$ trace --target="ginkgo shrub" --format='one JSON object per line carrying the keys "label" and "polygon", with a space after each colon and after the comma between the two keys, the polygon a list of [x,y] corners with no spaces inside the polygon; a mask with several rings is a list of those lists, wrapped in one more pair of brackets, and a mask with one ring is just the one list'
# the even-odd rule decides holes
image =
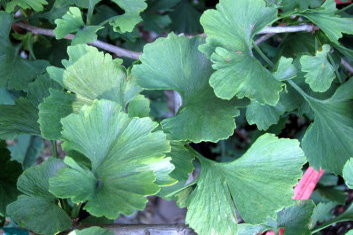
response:
{"label": "ginkgo shrub", "polygon": [[[116,219],[144,210],[150,195],[176,201],[177,206],[186,209],[185,224],[199,235],[259,234],[270,230],[303,235],[316,233],[337,222],[353,220],[353,205],[346,205],[345,212],[337,216],[331,212],[343,200],[317,193],[309,200],[293,200],[293,189],[307,167],[325,170],[325,180],[321,184],[335,191],[339,176],[345,180],[344,190],[353,189],[353,51],[353,12],[350,3],[337,6],[335,0],[221,0],[215,6],[206,1],[170,0],[37,0],[0,0],[0,221],[3,229],[16,228],[40,234],[114,234],[109,229]],[[208,142],[221,147],[233,139],[234,132],[245,126],[257,129],[241,152],[231,149],[231,158],[214,159],[201,153],[195,146]],[[296,134],[282,134],[295,116],[305,123]],[[165,95],[162,91],[172,92],[172,98],[163,102],[155,96]],[[40,156],[43,149],[49,142],[52,148],[49,156]],[[166,110],[167,103],[173,106],[171,111]]]}

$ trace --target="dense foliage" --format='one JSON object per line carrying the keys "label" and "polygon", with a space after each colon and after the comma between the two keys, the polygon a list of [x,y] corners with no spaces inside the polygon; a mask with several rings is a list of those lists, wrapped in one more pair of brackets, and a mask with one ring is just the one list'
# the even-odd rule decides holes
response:
{"label": "dense foliage", "polygon": [[[187,209],[185,223],[199,235],[257,234],[270,230],[284,229],[285,234],[313,234],[337,222],[353,221],[353,207],[346,195],[353,186],[353,77],[353,2],[328,0],[222,0],[218,2],[198,0],[1,0],[0,5],[0,222],[5,231],[20,228],[40,234],[67,232],[74,234],[113,234],[103,227],[121,216],[131,215],[145,208],[149,196],[154,195],[169,200],[175,200],[178,206]],[[326,170],[310,201],[293,200],[293,189],[307,167]],[[333,213],[338,207],[345,212]]]}

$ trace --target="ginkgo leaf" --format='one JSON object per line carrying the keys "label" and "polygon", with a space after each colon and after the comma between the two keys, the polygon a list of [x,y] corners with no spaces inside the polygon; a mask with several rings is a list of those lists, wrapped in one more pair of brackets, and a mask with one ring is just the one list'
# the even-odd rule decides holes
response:
{"label": "ginkgo leaf", "polygon": [[13,105],[14,103],[14,98],[12,94],[6,89],[4,88],[0,88],[0,105]]}
{"label": "ginkgo leaf", "polygon": [[321,168],[328,171],[338,174],[342,174],[342,169],[346,161],[353,156],[353,147],[352,143],[353,135],[353,95],[352,91],[353,87],[353,79],[350,79],[338,88],[331,98],[324,100],[320,100],[308,95],[298,86],[294,82],[290,83],[303,97],[314,113],[314,121],[307,130],[302,140],[302,146],[310,164],[317,169]]}
{"label": "ginkgo leaf", "polygon": [[40,125],[40,130],[43,137],[51,140],[60,139],[61,135],[62,125],[60,121],[63,118],[74,112],[78,112],[83,106],[91,104],[91,101],[84,99],[80,99],[74,94],[70,94],[60,90],[50,89],[50,94],[39,106],[39,117],[38,122]]}
{"label": "ginkgo leaf", "polygon": [[10,203],[16,200],[17,195],[18,196],[19,192],[16,187],[17,178],[19,177],[22,172],[22,169],[20,164],[14,161],[10,160],[10,153],[7,149],[4,141],[0,141],[0,198],[0,216],[5,217],[6,206]]}
{"label": "ginkgo leaf", "polygon": [[72,42],[72,45],[81,44],[95,41],[96,39],[97,41],[97,34],[96,34],[99,30],[103,28],[102,26],[85,26],[84,28],[80,30],[76,33],[75,37]]}
{"label": "ginkgo leaf", "polygon": [[150,112],[150,100],[144,96],[142,95],[138,95],[129,103],[128,108],[128,112],[130,117],[148,117]]}
{"label": "ginkgo leaf", "polygon": [[110,230],[95,226],[93,227],[91,227],[80,230],[75,230],[69,233],[69,235],[114,235],[114,232]]}
{"label": "ginkgo leaf", "polygon": [[60,85],[58,84],[54,81],[49,78],[48,74],[44,74],[39,76],[38,76],[36,80],[28,85],[28,89],[27,98],[32,102],[34,106],[38,106],[43,100],[45,98],[49,96],[50,95],[49,90],[52,89],[60,89]]}
{"label": "ginkgo leaf", "polygon": [[300,58],[301,70],[306,73],[305,76],[305,82],[308,83],[311,89],[316,92],[322,92],[326,91],[330,88],[331,84],[335,77],[335,69],[330,63],[328,59],[328,53],[330,53],[330,46],[326,44],[322,46],[322,50],[317,52],[315,56],[304,55]]}
{"label": "ginkgo leaf", "polygon": [[97,31],[103,28],[102,26],[91,26],[93,25],[85,26],[83,21],[81,12],[79,8],[75,7],[70,7],[67,13],[60,19],[55,20],[56,27],[54,30],[55,35],[57,39],[62,39],[67,35],[71,33],[77,33],[72,41],[73,45],[95,41],[97,38]]}
{"label": "ginkgo leaf", "polygon": [[60,19],[55,20],[56,27],[54,30],[55,35],[57,39],[61,39],[65,37],[67,35],[71,33],[74,33],[80,30],[84,25],[84,23],[82,19],[82,15],[80,9],[76,7],[70,7],[68,12]]}
{"label": "ginkgo leaf", "polygon": [[346,184],[349,188],[353,189],[353,158],[350,158],[344,166],[343,171],[343,176]]}
{"label": "ginkgo leaf", "polygon": [[247,105],[246,114],[246,118],[249,124],[251,125],[256,124],[258,129],[261,130],[266,130],[272,125],[278,123],[280,116],[285,113],[286,110],[284,105],[279,102],[278,102],[276,106],[273,106],[261,104],[256,101],[252,101],[248,107]]}
{"label": "ginkgo leaf", "polygon": [[22,167],[25,169],[33,165],[35,162],[40,153],[44,146],[43,140],[40,137],[23,134],[24,135],[19,135],[17,139],[16,140],[16,144],[8,147],[11,152],[11,159],[21,163]]}
{"label": "ginkgo leaf", "polygon": [[353,18],[344,18],[337,14],[337,10],[335,0],[326,0],[320,8],[307,10],[300,14],[308,19],[319,27],[333,43],[339,44],[339,39],[345,34],[353,34]]}
{"label": "ginkgo leaf", "polygon": [[114,20],[110,21],[110,23],[113,27],[113,29],[117,32],[125,33],[126,32],[132,32],[132,31],[137,23],[138,24],[142,19],[139,14],[147,8],[147,3],[146,5],[145,0],[137,0],[133,1],[129,0],[111,0],[115,3],[121,8],[125,11],[124,14],[117,16]]}
{"label": "ginkgo leaf", "polygon": [[194,169],[193,162],[197,155],[194,150],[193,150],[183,142],[175,141],[171,141],[171,152],[166,155],[171,158],[171,161],[175,168],[170,174],[170,176],[178,181],[178,183],[173,185],[162,188],[158,195],[167,199],[173,199],[176,191],[180,191],[180,189],[184,188],[185,184],[186,184],[190,174],[191,174]]}
{"label": "ginkgo leaf", "polygon": [[30,8],[36,11],[41,11],[44,9],[43,5],[47,5],[49,3],[45,0],[34,0],[36,1],[30,0],[10,0],[7,4],[6,2],[6,6],[5,10],[8,12],[13,12],[16,6],[18,6],[23,9],[30,9]]}
{"label": "ginkgo leaf", "polygon": [[142,89],[137,85],[134,77],[127,73],[127,72],[121,64],[121,60],[113,60],[110,54],[100,52],[94,47],[83,45],[78,45],[74,46],[68,47],[69,60],[62,61],[65,68],[63,80],[65,88],[79,96],[89,100],[100,99],[112,100],[125,107]]}
{"label": "ginkgo leaf", "polygon": [[283,81],[291,79],[295,77],[298,71],[297,70],[297,69],[293,63],[293,59],[291,58],[281,57],[278,63],[277,69],[276,70],[273,74],[274,77],[279,81]]}
{"label": "ginkgo leaf", "polygon": [[54,67],[48,67],[48,72],[51,78],[56,81],[72,94],[57,90],[52,90],[50,95],[43,103],[39,105],[39,118],[40,128],[43,136],[48,139],[60,139],[62,129],[60,119],[65,117],[73,112],[78,112],[84,104],[90,105],[96,99],[105,99],[114,101],[126,108],[127,104],[138,95],[141,89],[136,83],[136,79],[123,68],[118,60],[113,60],[111,56],[98,51],[96,48],[85,45],[76,45],[68,47],[69,60],[62,60],[65,69]]}
{"label": "ginkgo leaf", "polygon": [[284,228],[285,234],[288,235],[306,235],[311,234],[310,227],[311,219],[315,205],[310,199],[306,201],[300,201],[296,203],[296,205],[290,207],[283,210],[278,213],[277,222],[277,228]]}
{"label": "ginkgo leaf", "polygon": [[212,75],[210,79],[210,84],[213,88],[217,96],[223,99],[230,99],[236,95],[239,98],[247,97],[264,104],[275,105],[279,99],[279,94],[282,89],[282,85],[252,54],[252,44],[254,35],[266,26],[276,20],[277,14],[277,10],[272,7],[266,7],[266,2],[263,0],[256,0],[252,1],[244,0],[222,0],[216,5],[217,10],[208,10],[204,12],[201,18],[201,23],[207,36],[205,45],[200,46],[200,50],[210,57],[213,63],[212,67],[216,70]]}
{"label": "ginkgo leaf", "polygon": [[165,159],[165,153],[171,150],[164,133],[160,131],[154,131],[158,124],[153,122],[150,118],[129,118],[127,114],[122,111],[122,107],[113,102],[105,100],[100,100],[82,109],[79,114],[72,114],[62,120],[63,126],[63,137],[65,141],[65,149],[77,151],[86,156],[91,162],[92,170],[79,165],[71,157],[64,160],[68,167],[60,170],[56,176],[50,179],[50,192],[59,197],[70,198],[75,202],[87,202],[83,208],[96,217],[104,216],[111,219],[115,219],[121,214],[130,214],[139,209],[143,209],[147,201],[146,196],[156,194],[159,190],[159,186],[155,183],[165,178],[159,179],[159,169],[171,169],[170,159]]}
{"label": "ginkgo leaf", "polygon": [[272,125],[277,124],[281,116],[287,112],[291,112],[300,106],[302,102],[299,98],[296,97],[296,92],[292,87],[287,87],[285,92],[281,93],[279,102],[274,106],[267,105],[259,103],[255,101],[251,101],[250,105],[247,106],[246,111],[246,119],[249,124],[256,124],[259,130],[266,130]]}
{"label": "ginkgo leaf", "polygon": [[13,138],[19,134],[23,134],[40,135],[39,126],[37,122],[38,118],[38,110],[28,99],[20,97],[22,98],[17,99],[15,105],[0,105],[0,138],[6,139],[7,138]]}
{"label": "ginkgo leaf", "polygon": [[158,39],[153,43],[149,44],[144,47],[144,52],[140,59],[142,63],[141,65],[135,65],[132,70],[133,75],[137,77],[138,82],[143,88],[153,90],[175,90],[182,96],[182,105],[177,115],[162,121],[162,126],[165,131],[171,134],[173,139],[184,140],[190,140],[194,142],[208,141],[217,142],[218,140],[227,138],[233,133],[235,126],[234,117],[238,115],[237,105],[240,105],[238,100],[225,101],[216,97],[208,83],[209,78],[212,72],[212,69],[206,57],[198,51],[198,47],[204,40],[200,38],[196,38],[190,39],[184,36],[177,36],[171,33],[167,38]]}
{"label": "ginkgo leaf", "polygon": [[317,2],[320,2],[321,4],[321,1],[311,0],[282,0],[280,5],[281,9],[282,9],[285,11],[287,11],[296,9],[305,10],[309,8],[310,7],[314,8],[317,7]]}
{"label": "ginkgo leaf", "polygon": [[0,11],[0,22],[1,26],[0,43],[0,87],[6,87],[10,89],[23,90],[27,90],[27,85],[35,79],[35,77],[45,71],[45,68],[48,64],[48,62],[43,60],[36,60],[32,61],[27,59],[24,59],[19,56],[19,47],[14,47],[7,37],[10,31],[13,20],[12,16],[6,12]]}
{"label": "ginkgo leaf", "polygon": [[49,178],[59,169],[65,165],[60,160],[51,158],[38,166],[32,167],[26,170],[19,178],[17,183],[17,187],[23,194],[18,197],[16,201],[8,205],[7,209],[7,213],[19,226],[24,227],[38,234],[55,234],[71,227],[71,218],[57,205],[55,197],[49,193]]}
{"label": "ginkgo leaf", "polygon": [[236,234],[237,230],[237,222],[236,209],[245,222],[256,224],[264,222],[269,218],[275,217],[278,211],[292,204],[293,188],[302,173],[301,168],[306,160],[297,140],[285,139],[280,139],[271,134],[265,134],[258,138],[246,153],[240,158],[231,162],[219,163],[200,157],[201,167],[201,172],[197,180],[197,186],[188,199],[188,209],[186,217],[186,221],[197,233],[202,235],[213,234],[222,234],[226,235]]}

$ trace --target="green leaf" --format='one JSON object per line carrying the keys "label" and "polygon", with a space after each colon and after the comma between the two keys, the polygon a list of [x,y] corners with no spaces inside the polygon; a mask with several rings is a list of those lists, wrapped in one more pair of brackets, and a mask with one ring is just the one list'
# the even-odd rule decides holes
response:
{"label": "green leaf", "polygon": [[337,203],[333,202],[329,202],[325,203],[319,203],[314,209],[311,220],[311,226],[309,227],[313,227],[318,223],[322,223],[334,217],[333,213],[332,213],[334,208],[337,206]]}
{"label": "green leaf", "polygon": [[40,153],[44,146],[43,140],[40,137],[27,135],[19,135],[16,144],[12,146],[9,146],[9,150],[11,151],[11,159],[16,161],[22,164],[22,167],[25,169],[33,165],[35,162]]}
{"label": "green leaf", "polygon": [[16,187],[16,182],[22,171],[21,165],[14,161],[10,161],[10,154],[6,147],[6,143],[0,140],[0,163],[1,161],[0,168],[0,216],[5,216],[6,206],[13,201],[15,201],[19,193]]}
{"label": "green leaf", "polygon": [[201,172],[197,180],[197,186],[190,196],[186,221],[198,234],[235,234],[237,230],[237,219],[235,210],[236,208],[240,215],[247,223],[260,223],[265,221],[270,217],[275,217],[278,211],[292,204],[293,188],[302,173],[301,168],[305,161],[304,154],[300,148],[298,140],[280,139],[271,134],[265,134],[258,138],[246,153],[240,158],[231,162],[223,163],[219,163],[203,158],[198,158],[201,162]]}
{"label": "green leaf", "polygon": [[69,233],[69,235],[114,235],[113,231],[99,227],[95,226],[93,227],[87,228],[80,230],[75,230]]}
{"label": "green leaf", "polygon": [[44,9],[43,5],[47,5],[49,3],[45,0],[34,0],[36,1],[30,0],[11,0],[6,4],[6,8],[5,8],[7,12],[12,12],[14,11],[16,6],[18,6],[23,9],[32,9],[35,11],[41,11]]}
{"label": "green leaf", "polygon": [[63,81],[65,88],[79,96],[89,100],[100,99],[105,99],[114,101],[124,107],[141,91],[141,88],[136,85],[135,78],[126,72],[123,66],[120,65],[120,61],[112,59],[111,55],[100,52],[94,47],[83,45],[77,45],[75,46],[68,47],[69,60],[64,60],[63,63],[66,69],[63,76],[64,76]]}
{"label": "green leaf", "polygon": [[279,81],[283,81],[291,79],[295,77],[297,73],[297,70],[293,63],[293,59],[291,58],[281,57],[278,63],[277,69],[273,74],[274,77]]}
{"label": "green leaf", "polygon": [[[192,34],[201,33],[202,31],[202,27],[200,23],[200,19],[201,13],[194,7],[190,1],[186,0],[179,0],[180,2],[173,10],[169,15],[170,15],[171,21],[172,22],[171,27],[172,30],[177,33]],[[182,12],[182,14],[179,13]]]}
{"label": "green leaf", "polygon": [[326,44],[322,46],[322,50],[317,52],[315,56],[311,56],[305,55],[300,58],[300,62],[302,71],[306,72],[305,77],[305,82],[308,83],[311,89],[316,92],[322,92],[326,91],[330,88],[331,84],[335,77],[335,69],[330,63],[327,57],[331,49],[329,45]]}
{"label": "green leaf", "polygon": [[352,221],[353,219],[353,204],[351,204],[346,210],[345,212],[334,218],[324,223],[312,230],[312,233],[315,233],[323,229],[332,225],[333,224],[346,221]]}
{"label": "green leaf", "polygon": [[352,143],[353,135],[353,95],[352,91],[353,87],[353,79],[351,79],[339,87],[331,98],[324,100],[320,100],[312,97],[307,94],[296,85],[291,83],[305,99],[314,113],[314,121],[307,130],[302,140],[302,146],[311,166],[317,169],[321,168],[327,171],[337,174],[342,174],[342,169],[346,161],[353,156],[353,147]]}
{"label": "green leaf", "polygon": [[79,114],[72,114],[62,120],[63,126],[63,137],[65,141],[65,149],[75,150],[89,158],[92,166],[91,170],[77,164],[74,160],[68,158],[64,161],[69,167],[59,171],[57,176],[50,179],[50,191],[57,196],[63,198],[70,198],[75,202],[87,202],[83,208],[96,217],[104,216],[113,220],[120,214],[130,214],[139,209],[143,209],[147,201],[145,196],[156,194],[159,190],[158,181],[164,182],[165,177],[159,178],[160,174],[159,169],[170,169],[170,159],[165,158],[165,153],[171,150],[165,135],[160,131],[153,131],[158,125],[147,118],[129,118],[127,114],[122,111],[122,107],[111,101],[102,100],[94,102],[92,106],[83,108]]}
{"label": "green leaf", "polygon": [[49,78],[48,74],[43,74],[45,75],[40,75],[36,80],[28,85],[28,90],[27,97],[33,104],[33,105],[37,106],[42,102],[44,98],[48,97],[50,95],[49,90],[54,88],[56,89],[60,89],[60,85],[58,84],[54,81]]}
{"label": "green leaf", "polygon": [[133,75],[137,77],[138,82],[143,88],[153,90],[175,90],[182,96],[182,106],[176,116],[162,120],[162,126],[165,131],[171,134],[173,139],[184,140],[190,140],[194,142],[209,141],[216,142],[221,139],[225,139],[231,135],[235,127],[234,117],[238,115],[237,105],[239,106],[238,100],[226,101],[220,99],[215,96],[212,89],[208,84],[208,80],[212,72],[212,69],[207,59],[197,48],[204,40],[200,38],[187,39],[187,37],[170,34],[167,38],[161,38],[152,43],[145,46],[143,55],[139,58],[143,64],[134,66],[132,70]]}
{"label": "green leaf", "polygon": [[281,93],[279,102],[275,106],[265,105],[259,103],[255,101],[251,101],[250,105],[247,106],[246,113],[246,119],[248,123],[252,125],[256,123],[258,130],[267,130],[272,125],[277,124],[281,116],[286,112],[290,112],[294,110],[299,106],[302,101],[298,98],[296,93],[294,89],[290,87],[287,87],[285,92]]}
{"label": "green leaf", "polygon": [[37,60],[33,61],[26,59],[21,58],[19,55],[19,47],[14,47],[8,38],[13,20],[12,16],[6,12],[0,11],[0,46],[0,87],[6,87],[10,89],[22,90],[26,90],[28,83],[34,80],[35,77],[45,71],[45,67],[48,65],[47,61],[41,60]]}
{"label": "green leaf", "polygon": [[62,39],[67,35],[71,33],[76,33],[76,34],[72,42],[73,45],[86,43],[91,42],[97,40],[97,31],[103,28],[102,26],[85,26],[80,9],[76,7],[70,7],[67,13],[60,19],[55,20],[56,27],[54,30],[55,35],[57,39]]}
{"label": "green leaf", "polygon": [[40,60],[29,61],[31,60],[21,58],[18,54],[18,48],[13,47],[10,41],[0,38],[0,44],[2,45],[0,48],[0,87],[6,87],[10,89],[22,90],[26,89],[28,84],[34,80],[38,75],[45,71],[45,67],[48,65],[48,61]]}
{"label": "green leaf", "polygon": [[132,32],[132,31],[137,23],[138,24],[142,19],[139,14],[147,8],[147,3],[146,5],[145,0],[137,0],[133,1],[129,0],[111,0],[115,3],[121,8],[124,10],[124,14],[117,16],[114,20],[110,21],[110,23],[113,27],[114,31],[122,33],[128,32]]}
{"label": "green leaf", "polygon": [[279,120],[281,115],[285,113],[286,110],[284,105],[279,102],[278,102],[276,106],[265,105],[261,104],[256,101],[252,101],[248,107],[247,105],[246,114],[246,118],[249,124],[251,125],[256,124],[258,129],[261,130],[266,130],[272,125],[278,123]]}
{"label": "green leaf", "polygon": [[350,26],[353,24],[353,18],[343,18],[337,14],[336,4],[334,0],[326,0],[320,8],[308,10],[300,14],[308,19],[319,27],[326,35],[331,41],[337,44],[340,44],[338,40],[345,34],[353,34],[353,27]]}
{"label": "green leaf", "polygon": [[43,137],[50,139],[60,139],[62,127],[60,120],[73,112],[77,113],[84,104],[90,105],[96,99],[105,99],[114,101],[126,108],[127,104],[137,96],[141,89],[136,83],[136,79],[125,71],[124,67],[120,65],[119,61],[113,60],[111,56],[98,51],[96,48],[84,45],[77,45],[68,47],[69,60],[63,60],[62,62],[65,68],[49,67],[48,72],[51,78],[56,81],[72,94],[57,90],[51,90],[50,95],[43,103],[39,105],[39,119],[40,127]]}
{"label": "green leaf", "polygon": [[274,77],[252,54],[252,44],[254,35],[266,26],[276,20],[277,14],[277,9],[270,7],[266,7],[265,1],[261,0],[247,1],[249,0],[240,0],[236,1],[230,0],[221,0],[219,4],[216,6],[217,10],[208,10],[204,12],[201,18],[201,23],[207,36],[205,45],[200,46],[200,50],[210,57],[213,63],[212,67],[216,70],[212,75],[210,79],[210,84],[213,88],[217,96],[223,99],[230,99],[236,95],[239,98],[247,97],[255,100],[263,104],[275,105],[279,99],[279,94],[282,89],[281,82],[277,81]]}
{"label": "green leaf", "polygon": [[41,134],[44,138],[52,140],[61,139],[62,124],[61,124],[60,120],[65,117],[74,112],[78,112],[84,105],[92,103],[84,99],[79,99],[76,95],[67,93],[59,90],[51,89],[50,92],[50,96],[44,99],[44,100],[39,106],[39,116],[38,123],[40,124],[40,128]]}
{"label": "green leaf", "polygon": [[54,196],[48,192],[49,184],[48,180],[59,168],[63,167],[62,161],[51,158],[38,166],[32,167],[26,170],[19,178],[17,184],[18,189],[24,194],[19,196],[18,199],[7,207],[7,213],[19,226],[24,227],[36,233],[43,234],[55,234],[71,227],[71,220],[64,210],[59,207]]}
{"label": "green leaf", "polygon": [[13,95],[11,95],[11,93],[4,88],[0,88],[0,105],[13,105],[15,104]]}
{"label": "green leaf", "polygon": [[76,7],[70,7],[68,12],[60,19],[55,20],[56,27],[54,30],[54,34],[55,32],[56,39],[61,39],[65,37],[67,35],[71,33],[74,33],[80,30],[84,25],[84,23],[82,19],[82,15],[80,9]]}
{"label": "green leaf", "polygon": [[321,0],[317,1],[318,0],[282,0],[281,3],[283,3],[279,6],[281,6],[281,9],[285,10],[283,11],[288,11],[296,9],[305,10],[309,8],[309,7],[313,8],[318,7],[317,4],[317,2],[322,2]]}
{"label": "green leaf", "polygon": [[96,40],[97,40],[97,31],[104,28],[105,27],[97,26],[85,26],[84,28],[77,32],[77,33],[75,36],[75,37],[72,42],[72,45],[88,43],[88,42],[92,42]]}
{"label": "green leaf", "polygon": [[190,174],[191,174],[194,169],[193,162],[197,155],[190,147],[185,145],[185,143],[176,141],[171,141],[171,152],[166,155],[172,158],[171,163],[176,167],[170,174],[170,176],[178,181],[178,183],[170,186],[164,187],[161,190],[158,194],[158,196],[162,196],[168,200],[170,199],[174,199],[174,194],[182,189],[186,184]]}
{"label": "green leaf", "polygon": [[344,166],[343,171],[343,176],[346,184],[349,188],[353,189],[353,158],[350,158],[346,163]]}
{"label": "green leaf", "polygon": [[315,205],[310,199],[309,201],[300,201],[295,205],[291,207],[285,209],[278,213],[277,223],[277,227],[281,229],[281,227],[285,229],[285,235],[306,235],[311,234],[310,229],[311,219]]}
{"label": "green leaf", "polygon": [[130,117],[148,117],[150,112],[150,100],[144,96],[142,95],[138,95],[129,103],[128,108],[128,112]]}
{"label": "green leaf", "polygon": [[37,122],[38,118],[38,112],[35,106],[27,99],[22,97],[17,99],[15,105],[0,105],[0,138],[13,138],[19,134],[23,134],[40,135],[39,126]]}

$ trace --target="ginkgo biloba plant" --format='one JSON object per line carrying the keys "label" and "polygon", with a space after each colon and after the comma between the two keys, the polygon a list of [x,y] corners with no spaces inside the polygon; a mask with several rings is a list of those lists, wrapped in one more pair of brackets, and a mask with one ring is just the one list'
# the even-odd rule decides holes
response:
{"label": "ginkgo biloba plant", "polygon": [[[112,234],[105,228],[121,216],[131,215],[145,208],[149,196],[153,195],[167,200],[175,200],[178,206],[186,209],[185,225],[200,235],[260,234],[269,230],[286,234],[303,234],[322,233],[323,229],[340,221],[353,221],[353,207],[344,195],[353,185],[353,77],[353,10],[351,1],[317,0],[223,0],[217,1],[197,0],[1,0],[0,5],[0,218],[2,229],[10,234],[15,228],[40,234],[71,233],[76,234]],[[307,167],[327,172],[310,200],[293,200],[293,189]],[[213,155],[204,155],[201,146],[212,146]],[[334,208],[345,203],[344,212],[338,215],[333,213]],[[241,142],[235,135],[245,131],[246,135]]]}

